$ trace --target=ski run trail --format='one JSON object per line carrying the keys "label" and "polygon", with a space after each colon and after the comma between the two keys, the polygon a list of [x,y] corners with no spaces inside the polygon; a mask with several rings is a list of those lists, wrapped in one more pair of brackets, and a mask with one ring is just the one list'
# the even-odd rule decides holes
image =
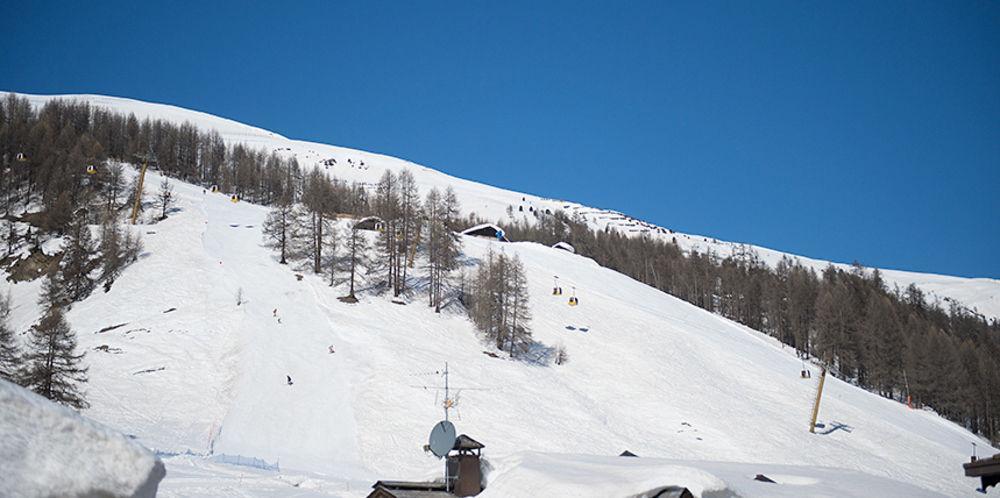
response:
{"label": "ski run trail", "polygon": [[[978,482],[961,475],[974,441],[981,455],[999,450],[929,410],[914,410],[828,376],[819,417],[825,427],[810,435],[808,424],[820,372],[812,365],[812,379],[800,379],[801,360],[776,340],[667,295],[578,255],[532,243],[505,243],[463,236],[466,271],[491,250],[521,257],[527,271],[534,337],[539,350],[564,345],[570,362],[558,365],[509,360],[480,339],[469,320],[453,305],[439,315],[426,305],[426,294],[417,287],[403,305],[365,291],[356,305],[336,300],[347,292],[310,272],[279,264],[273,252],[263,246],[261,228],[267,209],[173,180],[178,209],[162,222],[137,227],[146,249],[106,293],[99,289],[67,313],[90,367],[86,416],[135,438],[161,456],[168,467],[160,496],[366,496],[375,479],[434,479],[443,474],[442,462],[422,450],[431,427],[443,417],[440,369],[448,362],[458,406],[450,414],[459,431],[485,443],[484,457],[492,468],[484,496],[627,496],[681,479],[698,492],[726,488],[740,496],[971,496]],[[488,215],[522,195],[453,178],[404,161],[310,143],[317,157],[364,157],[371,169],[336,176],[350,180],[380,176],[379,168],[412,168],[422,188],[454,184],[465,209]],[[939,294],[993,303],[998,281],[900,273],[893,278],[925,279]],[[302,144],[265,131],[179,109],[180,116],[252,144]],[[4,285],[15,299],[11,325],[24,332],[37,320],[40,280]],[[127,113],[158,106],[120,99],[104,98]],[[759,472],[776,478],[774,487],[751,480]],[[552,296],[552,282],[557,274],[566,295]],[[570,288],[575,286],[580,306],[566,305]],[[162,177],[150,171],[145,185],[157,186]],[[626,449],[641,456],[637,460],[614,457]],[[564,202],[526,196],[539,206]]]}

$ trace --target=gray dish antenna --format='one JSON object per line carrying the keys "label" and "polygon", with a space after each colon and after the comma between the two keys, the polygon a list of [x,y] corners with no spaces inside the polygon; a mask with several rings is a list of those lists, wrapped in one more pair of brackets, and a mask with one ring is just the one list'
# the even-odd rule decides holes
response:
{"label": "gray dish antenna", "polygon": [[431,451],[436,457],[443,458],[453,449],[456,439],[457,434],[454,426],[450,421],[444,420],[436,424],[430,433],[429,444]]}

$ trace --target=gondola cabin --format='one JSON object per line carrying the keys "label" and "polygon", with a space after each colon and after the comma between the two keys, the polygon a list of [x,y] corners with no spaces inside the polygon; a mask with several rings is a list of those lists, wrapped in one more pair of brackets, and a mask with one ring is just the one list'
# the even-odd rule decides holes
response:
{"label": "gondola cabin", "polygon": [[86,173],[89,175],[93,175],[97,173],[97,168],[93,165],[88,165],[86,169]]}
{"label": "gondola cabin", "polygon": [[240,198],[237,194],[233,194],[231,197],[231,202],[236,203],[240,202]]}
{"label": "gondola cabin", "polygon": [[210,191],[213,193],[215,193],[219,191],[219,189],[218,185],[213,185],[210,187]]}
{"label": "gondola cabin", "polygon": [[15,159],[18,162],[22,162],[22,163],[27,161],[27,156],[23,153],[20,152],[16,154]]}

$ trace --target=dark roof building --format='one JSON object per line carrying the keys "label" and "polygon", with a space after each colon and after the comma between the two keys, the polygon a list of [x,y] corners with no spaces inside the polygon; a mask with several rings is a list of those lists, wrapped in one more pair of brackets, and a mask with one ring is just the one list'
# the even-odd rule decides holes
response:
{"label": "dark roof building", "polygon": [[552,246],[553,248],[558,249],[564,250],[575,254],[575,249],[573,246],[566,242],[558,242]]}
{"label": "dark roof building", "polygon": [[363,218],[354,224],[353,229],[359,230],[380,231],[384,231],[384,224],[383,219],[373,216]]}
{"label": "dark roof building", "polygon": [[373,490],[366,498],[442,498],[467,497],[477,495],[483,491],[481,461],[481,450],[486,446],[464,434],[457,436],[454,445],[446,460],[447,475],[450,485],[446,487],[445,482],[436,482],[377,481],[373,486]]}
{"label": "dark roof building", "polygon": [[504,242],[509,242],[501,228],[493,224],[485,223],[487,224],[482,224],[469,228],[461,233],[465,235],[495,239]]}
{"label": "dark roof building", "polygon": [[366,498],[452,498],[455,496],[445,491],[445,484],[442,482],[415,482],[393,481],[377,481],[373,486],[373,490]]}
{"label": "dark roof building", "polygon": [[1000,452],[991,457],[975,459],[975,457],[968,463],[963,464],[966,477],[980,477],[982,486],[981,490],[985,493],[987,488],[1000,484]]}

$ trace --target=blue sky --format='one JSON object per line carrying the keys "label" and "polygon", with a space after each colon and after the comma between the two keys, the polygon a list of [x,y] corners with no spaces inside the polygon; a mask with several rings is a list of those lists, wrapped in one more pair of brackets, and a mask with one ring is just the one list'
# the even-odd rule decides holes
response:
{"label": "blue sky", "polygon": [[34,93],[100,93],[174,104],[228,117],[299,138],[388,153],[476,181],[619,210],[677,230],[754,243],[808,256],[889,268],[1000,278],[1000,4],[993,2],[484,2],[286,2],[260,6],[242,2],[1,3],[0,89]]}

